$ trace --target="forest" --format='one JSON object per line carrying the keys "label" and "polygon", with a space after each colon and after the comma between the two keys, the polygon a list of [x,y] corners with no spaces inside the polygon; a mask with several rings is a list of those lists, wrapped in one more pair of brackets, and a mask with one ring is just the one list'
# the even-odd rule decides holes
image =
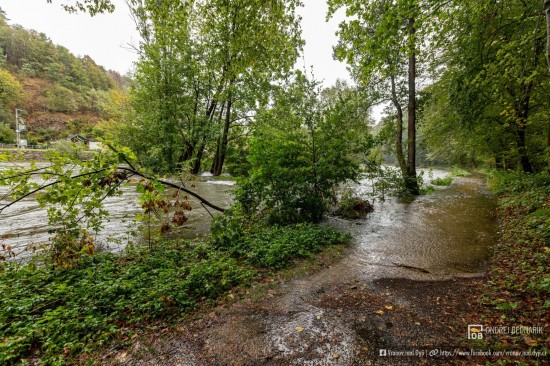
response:
{"label": "forest", "polygon": [[[0,365],[131,364],[175,364],[184,359],[195,365],[390,364],[546,364],[550,345],[550,0],[327,0],[327,20],[343,13],[332,56],[347,65],[353,82],[341,80],[327,87],[299,63],[304,51],[299,0],[125,0],[140,36],[139,55],[133,74],[123,75],[98,65],[90,56],[76,56],[41,33],[9,23],[9,14],[0,11]],[[43,221],[32,229],[43,233],[48,240],[22,242],[14,217],[33,207],[43,209]],[[88,17],[114,11],[114,2],[107,0],[63,1],[64,10]],[[32,162],[16,140],[14,110],[23,111],[28,143],[39,150],[41,158]],[[112,202],[130,194],[135,203],[121,221],[113,214]],[[77,134],[101,143],[101,151],[67,140]],[[378,121],[373,109],[384,107],[383,117]],[[114,234],[124,226],[129,228],[121,237]],[[415,357],[396,359],[410,350]]]}

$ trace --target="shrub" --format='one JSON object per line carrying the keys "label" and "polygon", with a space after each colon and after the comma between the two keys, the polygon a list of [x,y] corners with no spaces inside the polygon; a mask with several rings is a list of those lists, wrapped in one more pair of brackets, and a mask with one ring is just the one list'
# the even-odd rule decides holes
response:
{"label": "shrub", "polygon": [[464,177],[472,175],[467,171],[461,168],[456,165],[454,165],[451,170],[451,175],[457,177]]}
{"label": "shrub", "polygon": [[440,186],[450,186],[452,183],[453,179],[450,177],[446,177],[444,178],[437,178],[430,181],[432,182],[429,182],[433,185]]}
{"label": "shrub", "polygon": [[369,213],[373,211],[373,206],[367,201],[355,195],[350,191],[346,191],[342,196],[340,200],[337,208],[335,214],[346,219],[356,219],[364,217]]}
{"label": "shrub", "polygon": [[343,244],[349,241],[349,237],[330,227],[324,227],[308,223],[301,223],[294,225],[266,227],[260,223],[256,223],[248,227],[242,217],[238,217],[234,213],[226,216],[215,218],[212,227],[212,240],[214,246],[228,252],[231,256],[243,259],[253,265],[266,268],[278,269],[287,267],[292,263],[291,259],[307,258],[321,251],[324,246]]}

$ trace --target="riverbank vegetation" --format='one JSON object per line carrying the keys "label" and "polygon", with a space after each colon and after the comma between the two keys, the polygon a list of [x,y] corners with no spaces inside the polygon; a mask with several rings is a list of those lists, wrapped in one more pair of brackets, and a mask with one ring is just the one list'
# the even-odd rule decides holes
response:
{"label": "riverbank vegetation", "polygon": [[[487,326],[505,326],[520,325],[546,328],[550,326],[548,318],[550,306],[550,178],[547,173],[528,175],[512,172],[493,172],[489,177],[489,184],[493,192],[498,196],[499,204],[496,212],[498,222],[497,243],[492,249],[492,258],[486,282],[483,284],[481,300],[484,311],[481,318]],[[500,349],[512,348],[519,349],[530,348],[548,352],[548,333],[539,331],[514,334],[503,334],[495,339],[489,339],[489,347],[494,346]]]}
{"label": "riverbank vegetation", "polygon": [[296,259],[310,257],[327,247],[346,243],[349,238],[333,229],[309,224],[301,224],[294,226],[277,228],[255,227],[245,234],[229,237],[228,231],[215,232],[212,243],[177,240],[161,240],[156,242],[153,248],[142,247],[128,248],[122,254],[104,253],[82,255],[73,267],[61,269],[47,256],[39,256],[23,265],[8,262],[0,264],[0,309],[0,333],[2,337],[0,344],[0,364],[12,364],[31,360],[50,365],[63,365],[74,362],[80,357],[108,344],[112,347],[124,346],[138,331],[153,327],[163,327],[184,317],[199,306],[214,302],[227,294],[231,289],[245,287],[261,276],[293,265]]}
{"label": "riverbank vegetation", "polygon": [[[232,289],[322,251],[327,246],[344,244],[350,237],[318,224],[333,210],[346,217],[362,216],[372,209],[360,197],[338,193],[344,185],[368,178],[372,183],[372,196],[383,199],[388,194],[415,196],[435,187],[425,185],[416,168],[419,162],[452,166],[451,174],[458,182],[472,168],[492,169],[491,187],[500,198],[498,241],[484,299],[488,324],[528,321],[530,315],[544,323],[548,309],[549,163],[550,57],[545,61],[544,41],[550,38],[542,24],[550,24],[550,3],[545,1],[546,19],[539,0],[513,1],[328,0],[328,17],[345,8],[347,17],[341,24],[334,57],[349,64],[354,84],[342,81],[326,88],[296,64],[303,52],[298,0],[181,1],[127,0],[141,37],[139,60],[131,82],[108,73],[87,57],[77,58],[42,35],[9,25],[0,11],[0,139],[13,139],[11,110],[19,105],[25,93],[31,114],[44,109],[58,114],[93,113],[105,120],[95,131],[104,138],[104,150],[83,158],[78,147],[47,151],[45,165],[22,166],[12,153],[0,154],[0,161],[10,166],[0,172],[0,184],[10,189],[0,200],[0,213],[30,196],[47,209],[51,239],[45,251],[21,265],[11,260],[0,264],[0,365],[32,359],[44,364],[64,364],[107,344],[123,345],[140,329],[181,319],[200,305],[220,299]],[[146,248],[132,242],[121,254],[97,253],[94,238],[109,217],[103,200],[121,193],[123,184],[136,188],[141,220],[149,228]],[[205,171],[216,177],[230,172],[237,183],[232,207],[221,207],[194,192],[183,180],[160,178],[196,175]],[[174,227],[187,224],[191,199],[224,214],[214,217],[210,235],[198,243],[169,237]],[[93,13],[113,10],[110,0],[66,1],[68,11],[83,10]],[[371,116],[373,106],[388,103],[385,117],[376,125]],[[543,348],[543,338],[510,339],[511,343]],[[90,126],[75,117],[62,133]],[[453,177],[431,180],[434,185],[450,186]],[[37,142],[46,141],[51,134],[35,129]],[[2,251],[11,258],[13,248],[4,244]],[[382,165],[394,162],[397,168]]]}

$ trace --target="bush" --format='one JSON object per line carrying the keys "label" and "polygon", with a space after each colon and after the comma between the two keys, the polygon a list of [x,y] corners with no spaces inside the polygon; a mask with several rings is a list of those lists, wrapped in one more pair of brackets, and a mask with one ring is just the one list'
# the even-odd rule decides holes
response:
{"label": "bush", "polygon": [[367,201],[366,201],[360,197],[353,195],[352,191],[348,191],[343,194],[341,199],[335,212],[335,215],[339,216],[346,219],[356,219],[364,217],[369,213],[373,211],[373,206]]}
{"label": "bush", "polygon": [[450,177],[446,177],[444,178],[439,178],[431,180],[431,182],[429,182],[433,185],[440,186],[450,186],[452,183],[453,179]]}
{"label": "bush", "polygon": [[472,175],[467,171],[461,168],[456,165],[454,165],[451,170],[451,175],[457,177],[464,177]]}
{"label": "bush", "polygon": [[292,264],[292,259],[307,258],[319,252],[326,246],[343,244],[349,241],[349,237],[330,227],[324,227],[308,223],[300,223],[295,225],[267,227],[260,224],[256,224],[247,228],[243,219],[229,215],[214,220],[212,227],[212,239],[215,246],[228,252],[231,256],[243,259],[253,265],[266,268],[280,269],[287,267]]}

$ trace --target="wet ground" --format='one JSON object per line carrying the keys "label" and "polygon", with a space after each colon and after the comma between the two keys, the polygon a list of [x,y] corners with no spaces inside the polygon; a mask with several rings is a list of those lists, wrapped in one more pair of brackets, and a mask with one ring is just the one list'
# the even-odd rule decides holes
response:
{"label": "wet ground", "polygon": [[220,306],[197,320],[160,334],[140,337],[131,349],[105,357],[104,364],[155,365],[354,365],[475,364],[473,358],[456,356],[467,335],[467,320],[476,316],[474,303],[476,284],[482,275],[489,248],[493,240],[494,223],[491,213],[495,205],[480,177],[456,179],[452,186],[418,198],[412,202],[401,202],[392,198],[376,203],[375,211],[364,220],[350,221],[333,218],[327,222],[353,234],[353,243],[341,260],[310,275],[297,278],[268,291],[262,301],[253,301],[246,298],[229,306]]}

